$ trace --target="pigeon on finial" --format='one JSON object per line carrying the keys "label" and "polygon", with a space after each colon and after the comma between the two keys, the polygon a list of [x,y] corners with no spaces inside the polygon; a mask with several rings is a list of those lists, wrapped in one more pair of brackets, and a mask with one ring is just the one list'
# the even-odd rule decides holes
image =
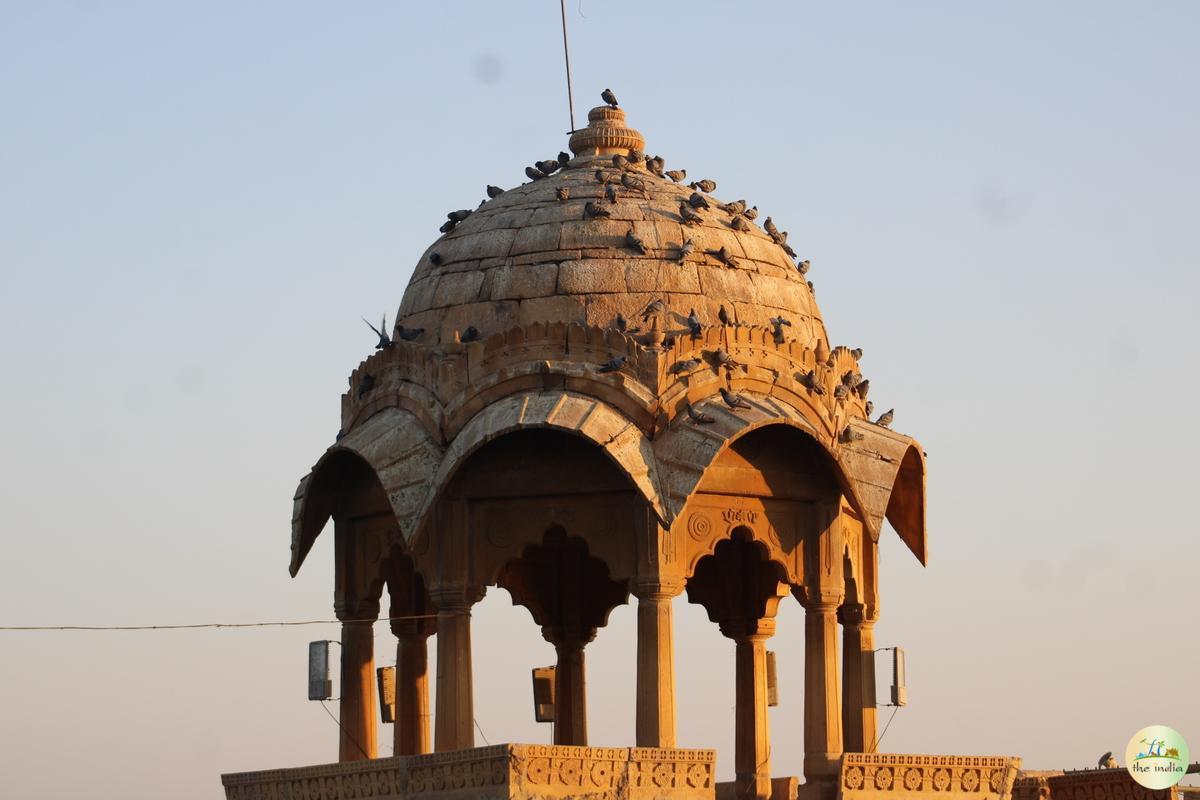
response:
{"label": "pigeon on finial", "polygon": [[363,320],[379,338],[375,348],[377,350],[382,350],[392,347],[393,342],[386,332],[387,328],[386,323],[386,312],[382,320],[380,328],[376,329],[377,328],[364,318]]}
{"label": "pigeon on finial", "polygon": [[881,427],[888,428],[894,420],[894,409],[890,409],[879,416],[875,424]]}
{"label": "pigeon on finial", "polygon": [[618,108],[618,103],[617,98],[611,89],[606,88],[601,95],[603,101],[612,108]]}
{"label": "pigeon on finial", "polygon": [[497,186],[491,185],[487,185],[486,192],[489,198],[493,199],[497,197],[505,191],[505,190]]}

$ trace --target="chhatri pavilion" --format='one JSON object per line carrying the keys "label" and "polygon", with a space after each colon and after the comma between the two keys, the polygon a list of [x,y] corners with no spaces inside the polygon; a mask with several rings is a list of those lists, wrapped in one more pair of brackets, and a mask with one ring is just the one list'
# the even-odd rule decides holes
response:
{"label": "chhatri pavilion", "polygon": [[[228,798],[715,798],[807,797],[813,800],[922,793],[996,799],[1011,792],[1017,759],[877,754],[873,627],[878,617],[878,543],[886,519],[919,561],[926,562],[924,453],[918,442],[872,419],[860,351],[830,344],[813,292],[783,233],[743,204],[718,201],[713,183],[666,173],[614,102],[591,110],[588,126],[570,135],[570,153],[526,170],[532,180],[449,217],[442,234],[420,257],[391,331],[382,331],[378,350],[354,369],[342,405],[340,434],[301,481],[294,500],[290,569],[294,576],[331,517],[335,554],[334,606],[341,626],[339,763],[223,776]],[[558,655],[553,680],[553,744],[475,745],[471,608],[490,586],[502,587],[528,611]],[[716,784],[714,751],[676,749],[673,601],[681,595],[702,606],[721,633],[735,642],[736,700],[733,784]],[[636,726],[626,742],[589,746],[585,668],[588,645],[616,605],[636,603],[636,688],[603,701],[634,703]],[[805,641],[803,777],[772,774],[766,650],[780,602],[799,602],[805,610],[804,630],[778,630]],[[383,613],[396,637],[394,754],[377,759],[378,711],[373,627]],[[427,675],[430,646],[436,648],[437,676]]]}

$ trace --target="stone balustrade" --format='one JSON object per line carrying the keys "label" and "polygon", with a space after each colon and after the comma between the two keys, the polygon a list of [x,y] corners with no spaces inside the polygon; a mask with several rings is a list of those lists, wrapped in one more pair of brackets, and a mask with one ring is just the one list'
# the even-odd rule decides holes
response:
{"label": "stone balustrade", "polygon": [[839,777],[838,800],[874,800],[925,797],[956,798],[963,800],[1009,800],[1021,760],[1015,757],[979,757],[969,756],[847,753],[843,757]]}

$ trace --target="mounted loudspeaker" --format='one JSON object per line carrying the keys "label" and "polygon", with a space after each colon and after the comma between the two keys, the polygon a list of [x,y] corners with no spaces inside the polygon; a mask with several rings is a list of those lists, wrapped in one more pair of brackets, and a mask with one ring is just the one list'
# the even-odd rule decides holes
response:
{"label": "mounted loudspeaker", "polygon": [[329,640],[310,642],[309,647],[308,680],[308,700],[326,701],[332,697],[332,682],[330,676],[329,653]]}
{"label": "mounted loudspeaker", "polygon": [[765,654],[766,658],[767,703],[769,707],[773,707],[778,706],[779,702],[778,695],[778,687],[776,661],[776,652],[767,650]]}
{"label": "mounted loudspeaker", "polygon": [[555,694],[555,677],[556,669],[553,665],[548,667],[532,669],[533,693],[535,717],[536,722],[554,722]]}
{"label": "mounted loudspeaker", "polygon": [[903,648],[897,647],[893,649],[893,681],[891,689],[892,706],[907,706],[907,700],[905,665],[905,654]]}
{"label": "mounted loudspeaker", "polygon": [[395,667],[378,667],[377,672],[377,683],[381,717],[381,721],[386,724],[395,722],[396,702],[395,679]]}

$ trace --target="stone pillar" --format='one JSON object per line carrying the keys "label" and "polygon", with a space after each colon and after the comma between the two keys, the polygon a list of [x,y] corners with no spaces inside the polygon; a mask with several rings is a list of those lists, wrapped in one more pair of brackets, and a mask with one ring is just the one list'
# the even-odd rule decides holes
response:
{"label": "stone pillar", "polygon": [[636,742],[637,747],[672,748],[676,746],[676,722],[674,689],[673,624],[672,599],[682,591],[683,582],[641,581],[634,583],[633,592],[638,599],[637,614]]}
{"label": "stone pillar", "polygon": [[736,698],[735,723],[735,787],[738,800],[771,800],[770,752],[768,718],[766,665],[766,640],[774,631],[775,619],[760,619],[743,630],[730,633],[735,642]]}
{"label": "stone pillar", "polygon": [[394,755],[417,755],[431,752],[429,723],[430,717],[428,686],[427,634],[411,623],[394,623],[393,629],[398,638],[396,668],[396,711],[394,725]]}
{"label": "stone pillar", "polygon": [[553,724],[553,744],[587,746],[586,693],[584,647],[581,642],[570,640],[556,645],[557,663],[555,674],[555,720]]}
{"label": "stone pillar", "polygon": [[823,800],[832,800],[837,790],[837,780],[843,748],[841,700],[837,659],[837,609],[842,600],[842,593],[806,591],[802,601],[805,607],[805,658],[804,733],[805,753],[803,769],[809,798],[819,797]]}
{"label": "stone pillar", "polygon": [[840,607],[837,614],[843,630],[843,739],[845,752],[873,752],[876,739],[876,713],[874,643],[873,629],[875,622],[874,614],[863,604],[848,604]]}
{"label": "stone pillar", "polygon": [[342,622],[341,647],[340,707],[339,716],[340,730],[339,761],[344,762],[377,758],[377,736],[373,622],[378,618],[379,602],[359,602],[350,607],[337,607],[337,616]]}
{"label": "stone pillar", "polygon": [[475,599],[460,587],[433,589],[430,594],[438,609],[436,639],[437,643],[436,710],[434,749],[437,753],[474,747],[473,687],[470,627],[470,609]]}

